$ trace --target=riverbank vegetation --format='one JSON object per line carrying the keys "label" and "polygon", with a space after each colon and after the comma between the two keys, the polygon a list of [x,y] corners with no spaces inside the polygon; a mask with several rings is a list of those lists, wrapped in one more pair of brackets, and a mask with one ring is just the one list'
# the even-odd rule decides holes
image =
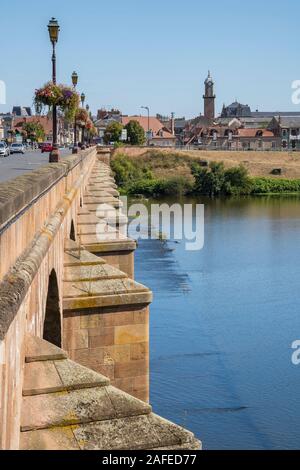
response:
{"label": "riverbank vegetation", "polygon": [[223,162],[208,162],[200,159],[190,158],[183,159],[175,153],[166,155],[158,151],[149,151],[141,158],[137,157],[133,158],[121,152],[114,156],[112,160],[112,168],[115,174],[116,181],[122,193],[130,195],[161,196],[174,195],[178,196],[199,194],[212,197],[219,196],[234,196],[268,194],[300,193],[300,179],[288,179],[272,177],[250,177],[247,169],[242,165],[226,168]]}

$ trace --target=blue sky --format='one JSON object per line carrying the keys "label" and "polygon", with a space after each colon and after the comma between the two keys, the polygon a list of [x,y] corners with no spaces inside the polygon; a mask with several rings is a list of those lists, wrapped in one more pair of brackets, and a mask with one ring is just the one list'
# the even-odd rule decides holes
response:
{"label": "blue sky", "polygon": [[224,101],[227,105],[236,98],[243,103],[262,110],[300,111],[300,107],[291,103],[291,82],[300,78],[300,36],[299,32],[300,0],[243,2],[236,0],[217,0],[212,1],[192,0],[85,0],[52,0],[48,2],[33,0],[10,0],[1,2],[1,51],[0,80],[5,80],[7,88],[7,105],[0,105],[0,113],[18,104],[31,105],[34,89],[47,81],[51,72],[51,51],[46,27],[50,17],[56,16],[62,26],[57,50],[58,62],[58,81],[67,84],[74,69],[80,76],[78,88],[85,92],[93,112],[103,105],[118,107],[126,114],[141,113],[140,105],[149,105],[152,113],[168,114],[173,111],[178,115],[193,116],[203,111],[202,95],[204,79],[209,68],[216,83],[217,111],[221,110]]}

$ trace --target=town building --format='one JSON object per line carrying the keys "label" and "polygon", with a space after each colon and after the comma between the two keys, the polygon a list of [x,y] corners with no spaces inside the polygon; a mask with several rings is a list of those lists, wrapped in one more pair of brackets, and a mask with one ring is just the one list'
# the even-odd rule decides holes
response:
{"label": "town building", "polygon": [[13,117],[11,125],[11,131],[12,131],[14,135],[21,135],[22,133],[23,128],[24,124],[29,123],[37,123],[41,124],[44,130],[45,134],[45,141],[52,141],[52,128],[53,124],[51,118],[47,116],[42,115],[44,116],[35,115],[37,116],[17,117]]}
{"label": "town building", "polygon": [[223,105],[222,111],[220,117],[215,117],[215,105],[214,82],[210,73],[204,82],[205,88],[205,92],[203,96],[204,104],[204,114],[185,122],[185,126],[178,135],[178,140],[181,145],[186,146],[195,146],[203,149],[226,150],[300,150],[300,112],[292,112],[280,113],[282,112],[258,111],[252,112],[250,106],[241,104],[237,100],[228,106]]}
{"label": "town building", "polygon": [[14,106],[12,110],[12,114],[15,116],[22,117],[27,117],[32,116],[32,112],[30,107]]}
{"label": "town building", "polygon": [[223,108],[221,114],[221,118],[232,118],[251,117],[252,115],[251,110],[249,105],[244,105],[236,101],[230,105],[226,107],[224,103]]}
{"label": "town building", "polygon": [[283,149],[292,150],[300,150],[300,115],[295,115],[293,116],[274,116],[270,123],[268,127],[280,141]]}
{"label": "town building", "polygon": [[163,125],[163,124],[157,117],[137,116],[122,116],[121,122],[125,127],[130,121],[134,120],[138,122],[144,130],[146,139],[149,140],[149,145],[156,147],[175,147],[176,143],[176,138],[174,130],[174,118],[173,121],[172,128],[170,129]]}

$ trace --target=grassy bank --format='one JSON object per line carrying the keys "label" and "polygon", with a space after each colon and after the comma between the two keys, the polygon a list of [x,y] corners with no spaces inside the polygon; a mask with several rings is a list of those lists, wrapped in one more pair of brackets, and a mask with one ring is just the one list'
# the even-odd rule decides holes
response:
{"label": "grassy bank", "polygon": [[141,157],[134,158],[119,152],[112,160],[112,168],[115,174],[116,180],[123,194],[134,195],[140,194],[146,196],[185,195],[198,194],[212,196],[252,195],[267,194],[300,193],[300,179],[293,179],[269,177],[256,177],[250,176],[246,167],[241,164],[229,168],[225,166],[223,162],[214,162],[208,163],[202,160],[179,155],[176,153],[167,155],[158,151],[150,151]]}

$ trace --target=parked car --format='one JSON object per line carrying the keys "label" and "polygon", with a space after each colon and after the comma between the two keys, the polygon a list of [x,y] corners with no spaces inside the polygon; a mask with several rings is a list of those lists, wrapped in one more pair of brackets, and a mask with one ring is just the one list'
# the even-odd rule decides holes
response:
{"label": "parked car", "polygon": [[12,143],[10,147],[10,152],[11,154],[16,153],[20,153],[24,154],[25,152],[25,148],[23,144],[21,143]]}
{"label": "parked car", "polygon": [[41,147],[41,151],[42,153],[47,152],[52,152],[53,148],[52,145],[53,144],[49,142],[47,143],[43,143]]}
{"label": "parked car", "polygon": [[0,156],[6,157],[9,156],[10,152],[9,148],[5,142],[0,142]]}

